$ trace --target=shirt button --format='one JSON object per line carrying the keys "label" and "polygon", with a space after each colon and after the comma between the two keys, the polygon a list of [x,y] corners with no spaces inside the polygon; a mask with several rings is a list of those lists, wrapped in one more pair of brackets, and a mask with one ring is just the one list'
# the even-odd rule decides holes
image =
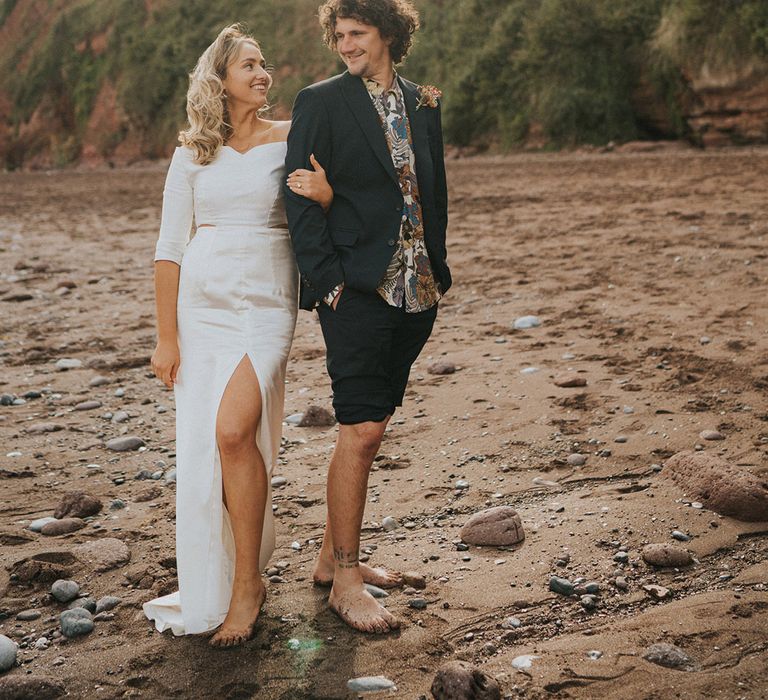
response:
{"label": "shirt button", "polygon": [[393,239],[391,239],[387,241],[388,246],[393,247],[395,244],[395,240]]}

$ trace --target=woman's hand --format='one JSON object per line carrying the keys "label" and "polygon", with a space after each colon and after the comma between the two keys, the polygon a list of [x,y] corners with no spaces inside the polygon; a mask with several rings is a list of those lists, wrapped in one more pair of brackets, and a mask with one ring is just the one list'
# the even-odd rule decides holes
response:
{"label": "woman's hand", "polygon": [[151,365],[154,373],[168,388],[172,388],[176,378],[180,364],[180,355],[177,342],[159,341],[151,358]]}
{"label": "woman's hand", "polygon": [[310,162],[314,170],[298,169],[288,175],[287,183],[292,192],[319,203],[325,212],[329,209],[333,199],[333,190],[327,180],[325,170],[311,153]]}

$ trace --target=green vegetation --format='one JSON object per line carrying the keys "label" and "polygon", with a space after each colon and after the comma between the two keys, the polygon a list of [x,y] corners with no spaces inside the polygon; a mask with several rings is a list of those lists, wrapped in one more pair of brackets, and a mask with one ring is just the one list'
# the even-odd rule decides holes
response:
{"label": "green vegetation", "polygon": [[[680,107],[686,99],[686,77],[703,65],[718,67],[768,66],[768,2],[760,0],[414,0],[422,15],[422,30],[402,72],[414,81],[436,85],[444,91],[444,124],[448,143],[511,148],[535,136],[542,145],[558,146],[686,135],[687,126]],[[123,123],[115,132],[100,137],[98,149],[108,156],[128,134],[135,138],[146,158],[166,154],[183,122],[187,76],[199,55],[223,25],[244,21],[259,40],[268,59],[276,68],[272,98],[279,114],[287,115],[296,92],[303,86],[340,70],[338,60],[322,45],[316,19],[317,0],[220,0],[170,0],[148,4],[131,0],[72,0],[41,15],[41,3],[0,0],[0,27],[11,18],[23,36],[0,45],[0,90],[14,107],[6,118],[15,134],[37,112],[51,124],[52,138],[9,147],[5,165],[15,166],[24,154],[47,148],[61,164],[78,159],[94,104],[106,80],[115,89]],[[641,101],[650,101],[665,118],[652,120]]]}

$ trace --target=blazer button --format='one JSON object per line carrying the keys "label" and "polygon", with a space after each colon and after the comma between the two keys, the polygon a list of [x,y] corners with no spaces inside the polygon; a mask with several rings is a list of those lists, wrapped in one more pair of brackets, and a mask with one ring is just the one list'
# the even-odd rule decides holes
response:
{"label": "blazer button", "polygon": [[395,244],[395,240],[393,239],[391,239],[387,241],[388,246],[393,247]]}

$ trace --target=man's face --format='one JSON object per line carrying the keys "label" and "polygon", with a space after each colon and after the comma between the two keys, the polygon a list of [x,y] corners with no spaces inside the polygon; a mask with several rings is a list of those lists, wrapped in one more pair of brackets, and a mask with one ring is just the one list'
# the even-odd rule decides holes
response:
{"label": "man's face", "polygon": [[392,61],[388,43],[382,38],[378,28],[351,18],[339,18],[336,22],[335,35],[338,53],[346,65],[350,74],[356,76],[374,79],[378,76],[386,75],[391,66]]}

